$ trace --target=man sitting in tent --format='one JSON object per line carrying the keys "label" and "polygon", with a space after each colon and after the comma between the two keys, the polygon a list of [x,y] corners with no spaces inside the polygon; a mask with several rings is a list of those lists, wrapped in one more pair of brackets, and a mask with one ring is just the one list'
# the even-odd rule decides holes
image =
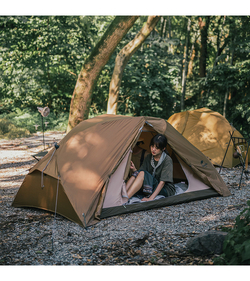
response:
{"label": "man sitting in tent", "polygon": [[162,195],[166,197],[171,196],[175,194],[175,187],[173,183],[173,163],[171,157],[166,153],[167,139],[164,135],[158,134],[151,139],[150,146],[151,154],[147,155],[142,165],[138,171],[131,160],[131,169],[133,172],[132,176],[127,183],[126,187],[128,198],[130,198],[139,191],[140,193],[142,192],[145,196],[141,201],[149,201],[153,200],[158,195]]}

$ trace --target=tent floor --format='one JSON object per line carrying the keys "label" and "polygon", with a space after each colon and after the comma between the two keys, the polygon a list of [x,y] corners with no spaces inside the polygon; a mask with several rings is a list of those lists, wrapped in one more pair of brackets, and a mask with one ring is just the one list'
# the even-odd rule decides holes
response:
{"label": "tent floor", "polygon": [[102,211],[100,217],[100,219],[123,214],[147,210],[155,208],[159,208],[174,205],[191,202],[192,201],[200,200],[220,196],[215,190],[211,189],[206,189],[208,190],[204,190],[184,193],[177,195],[160,199],[159,200],[149,201],[141,203],[137,203],[128,205],[124,205],[106,208],[102,209]]}

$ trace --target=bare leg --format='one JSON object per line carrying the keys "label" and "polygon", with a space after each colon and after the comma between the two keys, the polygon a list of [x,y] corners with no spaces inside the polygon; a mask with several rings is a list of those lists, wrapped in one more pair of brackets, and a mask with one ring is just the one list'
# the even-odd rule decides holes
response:
{"label": "bare leg", "polygon": [[127,182],[126,185],[126,191],[128,191],[129,190],[131,186],[134,182],[136,178],[133,176],[131,176]]}
{"label": "bare leg", "polygon": [[[131,185],[127,188],[126,188],[127,190],[128,198],[130,198],[138,191],[139,191],[143,184],[144,178],[144,172],[142,171],[140,171],[138,175],[133,182],[132,185]],[[132,183],[132,180],[131,181]]]}

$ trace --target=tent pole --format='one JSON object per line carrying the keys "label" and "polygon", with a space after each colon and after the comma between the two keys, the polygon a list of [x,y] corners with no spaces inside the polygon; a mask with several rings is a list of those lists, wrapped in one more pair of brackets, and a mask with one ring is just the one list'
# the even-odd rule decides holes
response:
{"label": "tent pole", "polygon": [[84,221],[84,228],[87,229],[87,227],[86,220],[84,212],[82,215],[83,215]]}
{"label": "tent pole", "polygon": [[222,162],[220,167],[219,174],[220,174],[222,167],[223,164],[226,157],[227,152],[231,141],[232,139],[232,137],[234,133],[234,130],[231,135],[231,133],[229,130],[230,138],[226,151]]}
{"label": "tent pole", "polygon": [[55,210],[54,218],[53,222],[52,233],[52,240],[51,238],[52,242],[52,252],[54,249],[53,244],[54,238],[55,222],[56,218],[57,206],[58,198],[58,194],[59,184],[60,174],[58,174],[57,188],[56,195]]}
{"label": "tent pole", "polygon": [[43,116],[41,115],[42,120],[42,124],[43,136],[43,143],[44,149],[45,151],[45,146],[44,133],[44,127]]}

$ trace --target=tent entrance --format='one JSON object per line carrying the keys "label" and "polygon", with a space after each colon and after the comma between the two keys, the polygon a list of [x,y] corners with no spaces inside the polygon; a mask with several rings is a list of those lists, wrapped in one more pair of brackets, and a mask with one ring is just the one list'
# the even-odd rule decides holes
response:
{"label": "tent entrance", "polygon": [[122,205],[126,202],[127,202],[126,191],[126,184],[125,186],[124,176],[127,164],[130,159],[131,152],[130,149],[116,170],[111,176],[109,180],[105,197],[103,205],[103,208],[105,208]]}
{"label": "tent entrance", "polygon": [[[173,179],[174,183],[185,182],[188,186],[188,181],[186,175],[183,170],[182,166],[176,155],[168,143],[167,147],[167,151],[171,158],[172,158],[173,164]],[[149,154],[150,152],[150,142],[152,138],[153,137],[159,133],[153,129],[150,125],[146,124],[145,124],[142,130],[140,137],[143,141],[143,144],[140,144],[140,148],[141,147],[147,151]]]}
{"label": "tent entrance", "polygon": [[183,165],[180,164],[180,159],[168,145],[167,149],[169,154],[172,159],[173,163],[173,179],[174,183],[184,182],[184,183],[188,185],[188,181],[185,173],[183,169]]}
{"label": "tent entrance", "polygon": [[[121,162],[116,170],[111,176],[108,183],[106,193],[103,204],[103,208],[108,208],[116,206],[120,206],[127,202],[126,184],[125,181],[127,177],[127,172],[130,165],[132,154],[132,150],[136,143],[136,141],[132,147],[127,153]],[[168,144],[167,149],[168,153],[172,159],[173,163],[173,179],[174,183],[185,183],[189,187],[189,181],[192,181],[192,185],[195,182],[193,174],[188,168],[188,167],[174,152]],[[142,132],[139,138],[143,140],[143,144],[140,144],[141,148],[145,149],[150,154],[150,142],[153,136],[157,134],[157,133],[153,128],[146,124],[145,124],[142,130]],[[199,179],[196,184],[197,188],[198,186]],[[210,187],[205,186],[205,189]],[[196,190],[196,188],[193,189]]]}

